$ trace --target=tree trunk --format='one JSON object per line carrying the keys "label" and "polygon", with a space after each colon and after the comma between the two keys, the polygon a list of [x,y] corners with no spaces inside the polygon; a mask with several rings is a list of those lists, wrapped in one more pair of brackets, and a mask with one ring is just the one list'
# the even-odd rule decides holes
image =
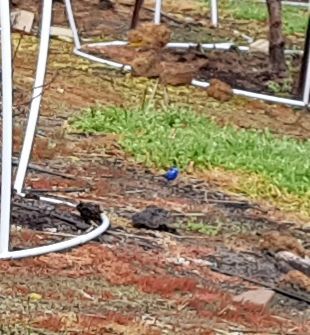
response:
{"label": "tree trunk", "polygon": [[130,29],[135,29],[137,26],[139,18],[139,14],[142,6],[143,6],[144,0],[135,0],[134,8],[133,13],[132,19],[130,27]]}
{"label": "tree trunk", "polygon": [[269,16],[269,54],[271,67],[273,72],[277,75],[282,76],[286,74],[286,66],[284,50],[285,50],[285,44],[283,35],[282,30],[282,9],[281,0],[267,0],[267,4]]}

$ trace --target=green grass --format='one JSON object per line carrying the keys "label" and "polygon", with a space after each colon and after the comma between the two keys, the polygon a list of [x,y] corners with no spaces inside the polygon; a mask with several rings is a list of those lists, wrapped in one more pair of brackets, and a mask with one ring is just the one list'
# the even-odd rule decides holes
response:
{"label": "green grass", "polygon": [[219,224],[216,226],[207,224],[203,222],[189,222],[188,224],[187,222],[186,229],[189,231],[196,232],[209,236],[213,237],[218,235],[220,233],[221,229],[221,224]]}
{"label": "green grass", "polygon": [[189,109],[171,107],[166,110],[157,110],[153,108],[139,109],[129,109],[98,107],[89,109],[70,121],[73,128],[89,134],[96,133],[109,133],[120,134],[120,143],[125,151],[131,154],[139,162],[158,168],[166,168],[172,165],[176,165],[185,170],[193,162],[195,167],[209,169],[216,167],[258,174],[280,189],[296,195],[304,195],[309,196],[310,174],[310,141],[300,142],[296,140],[287,138],[278,138],[266,131],[259,132],[246,130],[238,130],[232,127],[226,127],[222,128],[206,117],[197,114]]}
{"label": "green grass", "polygon": [[[247,20],[266,21],[268,17],[267,7],[265,3],[258,3],[252,0],[226,0],[224,1],[219,1],[220,5],[220,16],[222,10],[223,14],[231,14],[234,19],[241,20]],[[298,7],[288,6],[283,6],[283,14],[284,18],[283,22],[284,26],[284,32],[289,35],[296,33],[305,33],[309,14],[307,9]],[[203,1],[209,4],[208,0]]]}

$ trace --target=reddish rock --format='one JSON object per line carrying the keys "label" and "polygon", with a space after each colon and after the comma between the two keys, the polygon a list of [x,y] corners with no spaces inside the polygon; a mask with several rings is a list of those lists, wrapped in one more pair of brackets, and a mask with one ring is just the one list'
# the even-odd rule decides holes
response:
{"label": "reddish rock", "polygon": [[137,29],[129,31],[128,36],[128,41],[130,46],[136,47],[144,49],[153,49],[157,50],[161,49],[166,46],[169,42],[171,38],[171,30],[166,26],[162,24],[158,25],[151,23],[141,24]]}
{"label": "reddish rock", "polygon": [[227,84],[217,79],[213,79],[210,81],[210,85],[207,90],[208,95],[213,98],[222,102],[224,102],[229,100],[232,98],[233,94],[232,88]]}
{"label": "reddish rock", "polygon": [[158,54],[154,51],[150,50],[139,54],[134,58],[131,64],[132,65],[133,73],[134,75],[146,77],[150,78],[151,77],[158,77],[160,72],[160,58]]}
{"label": "reddish rock", "polygon": [[163,84],[168,84],[176,86],[179,85],[183,85],[190,84],[191,82],[194,78],[197,72],[197,68],[192,66],[187,65],[187,66],[182,63],[165,62],[161,62],[160,65],[160,79]]}

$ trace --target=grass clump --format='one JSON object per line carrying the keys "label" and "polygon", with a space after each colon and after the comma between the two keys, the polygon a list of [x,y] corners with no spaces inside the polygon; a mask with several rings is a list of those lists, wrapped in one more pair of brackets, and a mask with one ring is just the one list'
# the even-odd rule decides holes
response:
{"label": "grass clump", "polygon": [[310,174],[310,140],[302,142],[293,139],[285,138],[278,138],[266,131],[238,130],[229,126],[221,127],[205,116],[199,115],[187,108],[171,107],[165,110],[157,110],[153,108],[139,109],[126,109],[110,107],[97,107],[88,109],[70,122],[75,129],[88,134],[97,133],[111,133],[120,135],[120,143],[125,151],[134,156],[137,161],[158,168],[166,168],[172,165],[176,165],[185,170],[192,163],[196,168],[209,169],[216,167],[253,173],[261,175],[278,188],[290,193],[309,196]]}
{"label": "grass clump", "polygon": [[203,222],[188,222],[186,226],[186,228],[188,231],[197,232],[208,236],[213,237],[217,236],[220,232],[221,230],[221,224],[219,224],[216,226],[210,225]]}

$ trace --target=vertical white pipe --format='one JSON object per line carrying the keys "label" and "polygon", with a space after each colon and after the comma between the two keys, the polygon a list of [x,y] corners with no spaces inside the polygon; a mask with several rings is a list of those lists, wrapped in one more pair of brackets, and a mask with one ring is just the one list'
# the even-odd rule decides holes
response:
{"label": "vertical white pipe", "polygon": [[10,9],[9,0],[0,0],[0,7],[1,29],[1,45],[2,67],[2,165],[1,188],[1,204],[0,227],[0,255],[8,252],[9,244],[11,210],[12,167],[12,148],[13,126],[12,119],[13,117],[12,108],[12,52],[10,18]]}
{"label": "vertical white pipe", "polygon": [[43,90],[44,81],[45,77],[48,53],[50,31],[52,11],[52,0],[44,0],[43,7],[42,21],[41,26],[40,45],[38,57],[36,77],[32,96],[32,100],[30,108],[29,117],[26,131],[22,151],[21,150],[20,162],[17,171],[14,187],[17,192],[21,193],[23,187],[28,165],[32,149],[35,132],[38,119]]}
{"label": "vertical white pipe", "polygon": [[161,22],[161,14],[162,0],[156,0],[155,5],[154,22],[156,24],[160,24]]}
{"label": "vertical white pipe", "polygon": [[211,0],[210,5],[211,3],[211,22],[214,27],[217,27],[218,25],[218,1],[216,0]]}
{"label": "vertical white pipe", "polygon": [[306,71],[305,82],[303,96],[303,102],[304,102],[306,106],[310,103],[310,51],[308,54],[307,66]]}
{"label": "vertical white pipe", "polygon": [[80,41],[76,24],[74,18],[71,2],[71,0],[65,0],[65,3],[67,15],[69,23],[73,36],[73,38],[76,50],[81,48],[81,44]]}

